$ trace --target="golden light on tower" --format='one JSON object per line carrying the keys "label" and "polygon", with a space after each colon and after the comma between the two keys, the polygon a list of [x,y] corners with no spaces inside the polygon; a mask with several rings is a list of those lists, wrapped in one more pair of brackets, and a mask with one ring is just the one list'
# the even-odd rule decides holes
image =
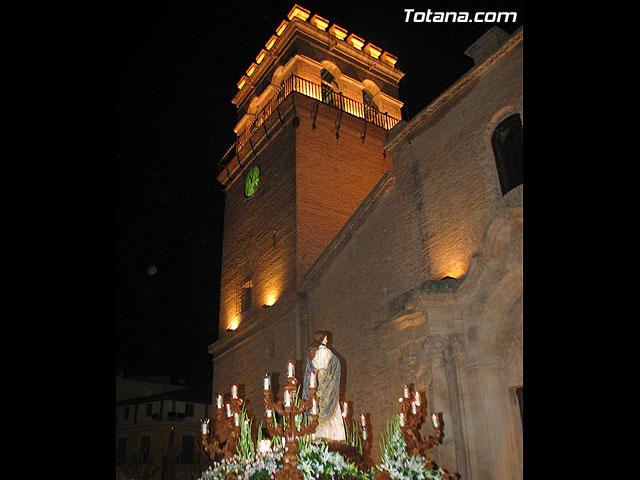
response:
{"label": "golden light on tower", "polygon": [[275,292],[269,292],[266,297],[264,305],[267,307],[271,307],[272,306],[276,303],[277,299],[277,293]]}
{"label": "golden light on tower", "polygon": [[294,18],[298,18],[303,21],[306,21],[310,14],[310,11],[296,4],[292,7],[292,8],[287,17],[289,20],[293,20]]}
{"label": "golden light on tower", "polygon": [[229,331],[227,332],[234,331],[239,327],[239,320],[236,316],[227,326],[227,329],[225,330]]}
{"label": "golden light on tower", "polygon": [[340,40],[344,40],[347,36],[348,31],[345,29],[335,24],[329,28],[329,33],[335,37]]}
{"label": "golden light on tower", "polygon": [[286,28],[289,22],[287,20],[283,20],[277,28],[276,31],[276,35],[280,37]]}
{"label": "golden light on tower", "polygon": [[310,19],[309,23],[313,24],[315,26],[320,30],[325,31],[329,25],[329,20],[326,19],[316,14],[315,13],[311,19]]}
{"label": "golden light on tower", "polygon": [[262,48],[260,52],[256,57],[256,63],[259,64],[260,64],[266,55],[267,51],[263,49]]}
{"label": "golden light on tower", "polygon": [[458,279],[464,276],[469,266],[469,262],[461,259],[450,264],[446,267],[444,272],[443,277],[450,277],[456,279]]}
{"label": "golden light on tower", "polygon": [[381,57],[381,60],[390,65],[395,67],[395,65],[397,61],[397,57],[393,55],[388,52],[384,52]]}
{"label": "golden light on tower", "polygon": [[270,50],[273,46],[275,43],[277,39],[277,37],[276,35],[272,35],[265,45],[266,50]]}
{"label": "golden light on tower", "polygon": [[363,50],[362,49],[365,44],[365,40],[362,38],[352,33],[346,39],[348,43],[359,50]]}
{"label": "golden light on tower", "polygon": [[382,49],[370,43],[369,43],[364,47],[364,51],[369,54],[372,58],[378,59],[382,53]]}

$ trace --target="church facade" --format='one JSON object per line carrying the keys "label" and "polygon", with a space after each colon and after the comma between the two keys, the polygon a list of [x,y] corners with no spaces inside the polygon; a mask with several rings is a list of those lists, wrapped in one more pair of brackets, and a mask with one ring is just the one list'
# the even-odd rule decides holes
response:
{"label": "church facade", "polygon": [[233,100],[240,110],[236,144],[220,162],[218,179],[226,191],[221,278],[219,339],[208,348],[213,358],[214,393],[228,394],[231,384],[237,384],[257,422],[264,418],[261,375],[271,372],[274,392],[283,390],[287,361],[295,360],[298,379],[303,373],[305,351],[315,330],[329,330],[333,335],[329,345],[342,362],[341,401],[347,401],[353,415],[366,414],[373,437],[371,457],[379,460],[378,439],[395,410],[405,382],[424,392],[429,412],[442,412],[445,436],[431,456],[439,465],[468,479],[518,478],[522,476],[522,243],[523,213],[522,148],[523,100],[522,75],[522,28],[510,36],[494,27],[465,52],[474,58],[475,66],[409,122],[401,121],[398,83],[404,74],[395,67],[396,57],[337,25],[296,5],[247,71]]}

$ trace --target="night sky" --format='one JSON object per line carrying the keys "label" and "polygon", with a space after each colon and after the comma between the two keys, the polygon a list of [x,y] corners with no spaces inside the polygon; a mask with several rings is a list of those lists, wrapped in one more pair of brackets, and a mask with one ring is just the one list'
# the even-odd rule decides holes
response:
{"label": "night sky", "polygon": [[[217,337],[221,247],[224,197],[216,178],[216,164],[235,140],[236,108],[231,102],[240,78],[296,1],[234,2],[201,1],[143,2],[129,0],[114,2],[116,90],[116,365],[126,376],[170,376],[183,379],[190,385],[203,385],[211,380],[211,358],[206,349]],[[396,66],[406,74],[400,85],[401,100],[405,102],[404,119],[412,118],[473,66],[473,60],[462,53],[494,23],[405,23],[405,7],[421,11],[518,11],[517,22],[498,25],[510,34],[523,24],[522,2],[505,1],[499,2],[381,2],[375,7],[369,2],[300,1],[296,3],[399,57]]]}

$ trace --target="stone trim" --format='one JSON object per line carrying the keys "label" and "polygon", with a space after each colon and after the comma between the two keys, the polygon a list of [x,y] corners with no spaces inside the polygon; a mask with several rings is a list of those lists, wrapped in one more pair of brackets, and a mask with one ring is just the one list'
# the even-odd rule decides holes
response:
{"label": "stone trim", "polygon": [[421,128],[423,124],[430,120],[441,106],[456,95],[462,90],[472,83],[489,68],[516,46],[522,43],[523,37],[523,31],[522,26],[517,32],[492,55],[487,58],[484,62],[472,69],[414,117],[405,127],[396,134],[385,144],[385,148],[390,151],[404,142],[407,137]]}

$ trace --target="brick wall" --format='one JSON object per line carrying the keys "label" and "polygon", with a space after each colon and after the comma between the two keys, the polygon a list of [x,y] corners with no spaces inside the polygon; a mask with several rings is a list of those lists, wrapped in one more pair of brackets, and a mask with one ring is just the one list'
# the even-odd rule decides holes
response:
{"label": "brick wall", "polygon": [[411,192],[415,209],[418,214],[429,279],[439,279],[445,276],[460,277],[467,271],[472,256],[476,251],[488,222],[494,216],[502,198],[490,142],[490,127],[495,116],[505,109],[522,113],[522,48],[511,52],[441,104],[434,114],[426,116],[419,128],[397,145],[391,147],[398,187]]}
{"label": "brick wall", "polygon": [[[260,157],[261,183],[254,199],[243,199],[243,181],[237,181],[227,192],[221,297],[221,338],[235,304],[234,289],[249,271],[255,274],[255,305],[260,305],[268,284],[278,283],[285,292],[295,292],[301,278],[319,257],[312,282],[303,282],[308,304],[306,311],[297,297],[278,302],[273,309],[255,312],[255,319],[269,325],[214,361],[214,388],[227,390],[232,383],[244,384],[251,401],[260,405],[253,413],[259,420],[263,414],[259,377],[267,370],[282,372],[288,358],[302,359],[301,352],[308,334],[302,318],[308,311],[308,333],[320,329],[333,332],[333,348],[342,360],[342,399],[351,402],[354,414],[367,413],[374,433],[372,458],[379,460],[378,441],[388,419],[395,410],[400,393],[389,386],[392,367],[377,329],[410,292],[426,280],[464,276],[489,222],[494,217],[502,202],[490,141],[491,127],[502,112],[515,111],[522,115],[522,46],[510,51],[472,80],[463,79],[418,115],[389,142],[386,158],[382,155],[386,133],[369,125],[364,145],[360,138],[362,120],[342,114],[338,140],[335,135],[337,110],[320,103],[314,130],[312,116],[316,102],[296,94],[295,98],[299,127],[288,125],[269,144]],[[358,217],[358,208],[391,165],[393,155],[394,184],[374,198],[375,207]],[[345,241],[323,260],[323,253],[339,233],[355,210],[357,227],[341,231]],[[277,248],[272,245],[274,227],[277,231]],[[246,235],[248,226],[256,235]]]}
{"label": "brick wall", "polygon": [[[247,408],[257,425],[265,417],[262,389],[262,375],[269,371],[272,375],[273,390],[278,392],[278,399],[282,399],[282,389],[286,383],[286,366],[288,361],[296,358],[295,343],[290,339],[295,339],[298,326],[294,304],[287,308],[274,307],[274,311],[269,313],[274,316],[260,331],[253,335],[249,335],[244,342],[214,360],[213,370],[214,386],[214,394],[222,393],[227,399],[232,384],[238,384],[240,394],[247,402]],[[302,373],[302,367],[297,363],[296,368]]]}
{"label": "brick wall", "polygon": [[389,316],[389,303],[421,282],[423,278],[420,251],[416,248],[418,232],[412,218],[410,206],[397,189],[392,189],[382,200],[375,210],[369,213],[347,244],[338,252],[310,288],[308,296],[310,331],[328,330],[333,333],[332,347],[342,360],[344,401],[352,402],[354,415],[366,414],[375,437],[373,444],[373,458],[379,458],[378,441],[380,432],[384,430],[389,417],[390,408],[395,407],[398,394],[390,389],[391,370],[382,341],[374,328]]}
{"label": "brick wall", "polygon": [[[384,130],[369,124],[365,133],[365,141],[361,139],[364,121],[343,112],[339,119],[339,111],[335,108],[297,94],[296,101],[300,125],[296,132],[296,183],[297,259],[299,276],[304,274],[336,235],[362,201],[385,173],[393,167],[390,155],[384,155],[383,144],[387,136]],[[316,105],[318,107],[314,130],[313,125]],[[339,121],[339,129],[335,126]]]}
{"label": "brick wall", "polygon": [[343,360],[344,400],[353,402],[355,413],[369,413],[374,436],[372,457],[379,460],[378,441],[387,421],[397,409],[397,399],[401,392],[392,390],[390,384],[392,366],[375,327],[389,318],[409,291],[421,286],[424,281],[445,276],[460,277],[466,273],[472,255],[477,252],[488,223],[500,207],[502,202],[490,141],[490,127],[501,112],[510,110],[522,113],[522,48],[515,48],[464,88],[452,91],[453,95],[425,116],[418,115],[409,125],[411,133],[390,142],[394,168],[395,184],[351,233],[350,237],[320,269],[308,286],[309,330],[330,330],[334,337],[333,347]]}
{"label": "brick wall", "polygon": [[[246,168],[245,172],[254,164],[259,165],[261,171],[259,185],[253,197],[248,199],[244,195],[244,177],[238,178],[226,192],[221,278],[220,305],[220,326],[219,339],[229,335],[226,331],[227,325],[237,317],[242,325],[243,319],[256,314],[262,305],[269,302],[272,295],[277,298],[295,287],[295,129],[289,122],[269,143],[259,157]],[[253,286],[253,311],[241,315],[237,307],[237,296],[242,280],[251,274]],[[245,158],[250,147],[246,145],[240,157]]]}

